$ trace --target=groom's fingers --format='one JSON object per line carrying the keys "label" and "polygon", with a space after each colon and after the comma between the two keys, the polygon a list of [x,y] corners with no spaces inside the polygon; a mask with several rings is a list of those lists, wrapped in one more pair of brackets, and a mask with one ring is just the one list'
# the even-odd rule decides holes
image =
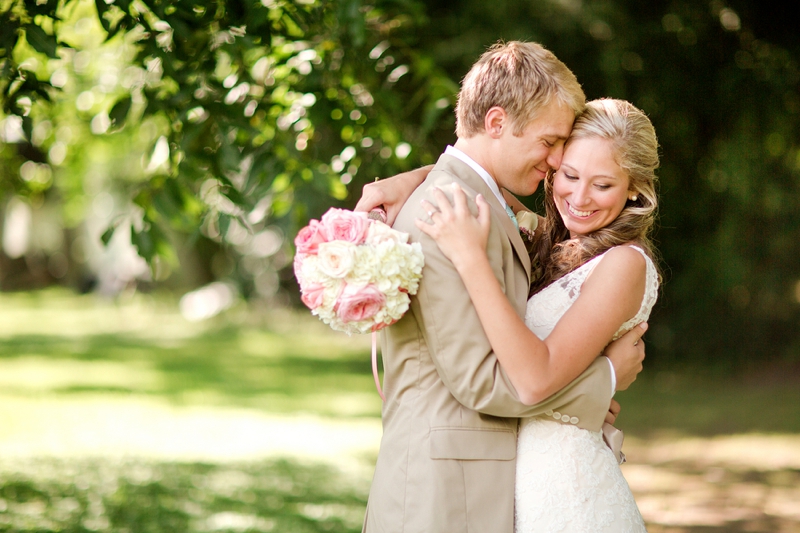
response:
{"label": "groom's fingers", "polygon": [[621,406],[616,400],[612,399],[608,410],[605,417],[605,422],[612,425],[614,424],[621,410]]}
{"label": "groom's fingers", "polygon": [[647,322],[643,322],[629,331],[624,337],[635,346],[641,346],[640,350],[643,358],[644,358],[644,342],[641,338],[647,330],[648,326]]}

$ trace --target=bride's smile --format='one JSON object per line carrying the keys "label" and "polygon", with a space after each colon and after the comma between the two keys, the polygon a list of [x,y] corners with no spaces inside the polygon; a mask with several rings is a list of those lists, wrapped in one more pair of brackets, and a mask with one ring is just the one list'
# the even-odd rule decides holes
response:
{"label": "bride's smile", "polygon": [[585,218],[590,216],[597,211],[580,211],[576,210],[573,206],[568,203],[570,202],[564,201],[571,215],[576,216],[574,217]]}

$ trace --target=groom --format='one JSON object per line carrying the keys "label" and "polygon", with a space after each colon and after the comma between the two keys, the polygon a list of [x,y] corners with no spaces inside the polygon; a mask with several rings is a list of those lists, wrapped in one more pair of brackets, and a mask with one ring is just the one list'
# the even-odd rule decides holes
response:
{"label": "groom", "polygon": [[[431,187],[457,183],[472,198],[480,192],[492,207],[492,222],[487,251],[493,270],[520,317],[525,313],[532,265],[514,221],[508,216],[501,188],[525,197],[533,193],[549,169],[558,167],[575,117],[585,106],[585,97],[573,73],[551,53],[534,43],[512,42],[493,46],[475,64],[462,82],[457,108],[457,143],[448,149],[398,213],[393,226],[421,244],[426,258],[421,284],[408,313],[394,325],[384,330],[382,341],[385,375],[384,380],[383,435],[364,521],[365,533],[513,532],[516,441],[519,416],[559,416],[563,423],[599,431],[608,411],[614,389],[627,387],[641,368],[643,346],[633,347],[643,331],[638,328],[607,349],[624,352],[627,364],[615,369],[607,358],[599,357],[583,374],[558,393],[536,405],[523,404],[491,349],[468,293],[452,263],[443,256],[436,243],[417,229],[413,221],[430,217],[419,204],[422,199],[432,200]],[[356,210],[369,210],[382,195],[369,185]]]}

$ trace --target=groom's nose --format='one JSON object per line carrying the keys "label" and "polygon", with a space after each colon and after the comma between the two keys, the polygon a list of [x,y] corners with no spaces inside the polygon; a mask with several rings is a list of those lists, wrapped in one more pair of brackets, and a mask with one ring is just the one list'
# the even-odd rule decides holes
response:
{"label": "groom's nose", "polygon": [[558,169],[560,166],[562,161],[564,149],[564,143],[559,143],[551,148],[546,160],[549,166],[554,169]]}

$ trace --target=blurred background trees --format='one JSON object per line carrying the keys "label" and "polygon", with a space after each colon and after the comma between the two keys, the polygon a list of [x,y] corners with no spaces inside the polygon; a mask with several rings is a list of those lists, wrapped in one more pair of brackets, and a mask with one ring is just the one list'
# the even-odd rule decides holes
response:
{"label": "blurred background trees", "polygon": [[353,207],[365,182],[433,161],[454,136],[453,107],[460,79],[484,49],[501,38],[540,41],[574,70],[590,99],[605,96],[629,99],[652,116],[662,146],[661,215],[657,239],[667,275],[648,337],[648,362],[665,366],[701,363],[725,371],[762,367],[798,368],[800,359],[800,161],[798,40],[791,12],[752,1],[510,0],[460,2],[395,0],[161,2],[157,0],[0,0],[0,153],[2,228],[0,289],[34,289],[55,284],[110,294],[158,287],[182,293],[201,287],[207,308],[193,311],[198,318],[214,312],[237,294],[272,306],[297,301],[291,270],[291,239],[299,227],[331,206]]}

